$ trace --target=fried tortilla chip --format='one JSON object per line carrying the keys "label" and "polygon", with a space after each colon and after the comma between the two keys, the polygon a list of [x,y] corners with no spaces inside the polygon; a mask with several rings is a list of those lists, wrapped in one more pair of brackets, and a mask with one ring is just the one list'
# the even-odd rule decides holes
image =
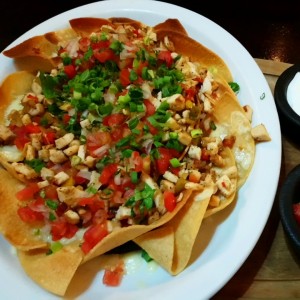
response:
{"label": "fried tortilla chip", "polygon": [[[196,237],[200,227],[211,196],[213,192],[213,185],[201,192],[195,191],[194,192],[183,207],[173,219],[164,226],[136,238],[134,241],[136,243],[142,248],[155,260],[172,275],[175,275],[181,272],[188,264]],[[168,247],[168,249],[161,250],[164,247]],[[157,247],[158,243],[162,247]]]}
{"label": "fried tortilla chip", "polygon": [[172,46],[171,46],[176,52],[187,56],[193,61],[199,62],[201,66],[210,70],[213,74],[223,78],[228,82],[232,82],[232,74],[224,60],[215,53],[206,47],[185,34],[178,32],[170,30],[162,30],[162,29],[157,32],[157,36],[158,40],[164,40],[167,36]]}
{"label": "fried tortilla chip", "polygon": [[63,296],[68,288],[69,284],[82,261],[83,254],[79,247],[74,247],[70,245],[64,247],[60,250],[50,255],[46,255],[45,251],[39,250],[24,252],[26,251],[18,251],[18,258],[23,268],[29,277],[43,288],[57,295]]}
{"label": "fried tortilla chip", "polygon": [[[39,236],[35,234],[32,224],[22,222],[17,212],[19,206],[19,202],[16,198],[15,193],[16,191],[21,189],[24,185],[19,181],[13,177],[4,169],[0,169],[1,184],[0,187],[0,231],[3,235],[12,245],[21,250],[25,251],[40,248],[47,248],[47,243],[37,237]],[[37,228],[39,224],[36,224]]]}

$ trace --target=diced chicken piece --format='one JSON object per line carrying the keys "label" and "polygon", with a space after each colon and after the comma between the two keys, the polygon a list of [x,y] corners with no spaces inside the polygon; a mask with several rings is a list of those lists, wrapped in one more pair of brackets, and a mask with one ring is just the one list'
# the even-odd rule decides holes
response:
{"label": "diced chicken piece", "polygon": [[30,144],[26,144],[25,149],[26,154],[25,157],[26,160],[33,160],[35,157],[35,153],[36,155],[34,147]]}
{"label": "diced chicken piece", "polygon": [[43,160],[43,161],[47,162],[49,161],[50,153],[49,149],[45,147],[38,151],[38,155],[39,159]]}
{"label": "diced chicken piece", "polygon": [[31,118],[29,114],[26,114],[22,116],[22,121],[23,125],[27,125],[32,123],[32,122]]}
{"label": "diced chicken piece", "polygon": [[23,163],[12,162],[12,166],[17,173],[21,174],[27,179],[34,179],[38,177],[38,175],[35,171],[34,169],[27,165]]}
{"label": "diced chicken piece", "polygon": [[201,178],[201,173],[197,170],[191,170],[189,174],[189,181],[197,183],[199,183]]}
{"label": "diced chicken piece", "polygon": [[166,191],[170,191],[174,192],[175,188],[175,187],[174,183],[171,182],[167,180],[161,180],[160,184],[160,188],[162,192]]}
{"label": "diced chicken piece", "polygon": [[77,154],[79,147],[79,145],[75,145],[71,146],[67,148],[64,150],[63,151],[67,156],[71,156]]}
{"label": "diced chicken piece", "polygon": [[78,157],[80,157],[83,162],[85,160],[86,150],[86,146],[84,145],[80,145],[78,151]]}
{"label": "diced chicken piece", "polygon": [[31,142],[31,143],[34,148],[34,149],[39,150],[42,148],[42,142],[41,144],[42,138],[42,134],[40,133],[32,133],[34,134],[30,134]]}
{"label": "diced chicken piece", "polygon": [[60,202],[63,202],[72,207],[76,206],[80,200],[80,198],[87,197],[88,194],[84,191],[76,187],[72,186],[66,186],[64,187],[58,187],[57,190],[58,198]]}
{"label": "diced chicken piece", "polygon": [[7,142],[13,139],[15,135],[9,128],[1,124],[0,125],[0,142]]}
{"label": "diced chicken piece", "polygon": [[82,128],[88,128],[86,127],[90,126],[91,123],[90,122],[88,119],[85,119],[81,121],[80,124]]}
{"label": "diced chicken piece", "polygon": [[44,188],[49,185],[49,181],[47,180],[43,180],[45,181],[41,181],[37,183],[37,184],[40,189]]}
{"label": "diced chicken piece", "polygon": [[189,189],[193,190],[202,191],[204,190],[204,186],[202,184],[198,183],[190,182],[186,182],[185,185],[185,189]]}
{"label": "diced chicken piece", "polygon": [[59,138],[55,140],[55,144],[57,149],[61,149],[65,147],[72,142],[74,138],[74,134],[72,133],[68,133],[66,134],[60,138]]}
{"label": "diced chicken piece", "polygon": [[221,193],[222,194],[227,197],[231,195],[235,190],[235,186],[234,184],[227,175],[223,175],[217,180],[216,184],[219,189]]}
{"label": "diced chicken piece", "polygon": [[264,125],[265,124],[259,124],[251,129],[251,134],[255,141],[259,142],[270,141],[271,139],[271,138],[267,130]]}
{"label": "diced chicken piece", "polygon": [[179,132],[178,134],[178,138],[179,142],[183,144],[184,145],[190,145],[190,144],[192,140],[192,138],[190,134],[186,132]]}
{"label": "diced chicken piece", "polygon": [[54,176],[55,175],[54,171],[48,168],[44,167],[41,170],[40,174],[42,179],[45,180],[51,180]]}
{"label": "diced chicken piece", "polygon": [[68,180],[71,177],[68,174],[62,171],[58,173],[53,177],[53,179],[55,184],[60,185]]}
{"label": "diced chicken piece", "polygon": [[177,176],[169,171],[166,171],[163,175],[164,178],[171,182],[176,183],[178,180],[178,176]]}
{"label": "diced chicken piece", "polygon": [[40,103],[36,103],[35,107],[30,109],[28,112],[29,115],[32,116],[36,116],[41,114],[44,113],[44,106]]}
{"label": "diced chicken piece", "polygon": [[190,158],[199,160],[201,159],[201,155],[202,151],[200,147],[193,145],[192,144],[189,148],[188,153],[188,155]]}
{"label": "diced chicken piece", "polygon": [[217,142],[209,142],[207,145],[207,150],[209,151],[210,155],[214,155],[218,153],[219,149],[218,144]]}
{"label": "diced chicken piece", "polygon": [[67,159],[68,161],[68,157],[64,154],[62,150],[52,149],[50,149],[49,152],[49,157],[50,161],[51,161],[56,164],[62,163],[66,161]]}
{"label": "diced chicken piece", "polygon": [[117,211],[115,218],[118,220],[120,220],[125,219],[131,216],[131,208],[122,206],[120,206]]}
{"label": "diced chicken piece", "polygon": [[64,213],[64,216],[66,220],[69,224],[75,224],[79,223],[80,219],[79,214],[72,210],[69,210]]}
{"label": "diced chicken piece", "polygon": [[185,109],[185,98],[180,94],[175,94],[169,97],[163,98],[162,101],[168,101],[166,102],[170,105],[170,109],[174,111],[181,111]]}
{"label": "diced chicken piece", "polygon": [[171,117],[167,120],[166,125],[166,126],[172,130],[176,130],[180,129],[180,126],[174,118]]}

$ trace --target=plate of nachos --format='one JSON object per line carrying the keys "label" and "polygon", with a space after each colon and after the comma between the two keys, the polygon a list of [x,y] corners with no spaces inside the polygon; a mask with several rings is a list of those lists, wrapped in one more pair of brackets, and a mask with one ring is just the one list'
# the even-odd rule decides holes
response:
{"label": "plate of nachos", "polygon": [[[249,54],[229,33],[203,16],[177,6],[157,1],[122,1],[116,0],[92,3],[66,12],[44,22],[26,33],[5,49],[0,56],[2,65],[0,94],[1,100],[0,148],[1,178],[0,226],[3,268],[3,291],[5,296],[19,295],[21,289],[25,298],[34,295],[40,299],[72,298],[135,299],[144,296],[150,299],[183,298],[187,289],[195,290],[196,299],[208,298],[218,291],[235,273],[254,247],[267,221],[276,192],[281,160],[281,143],[279,122],[272,95],[262,73]],[[17,290],[10,288],[12,280],[21,287]]]}

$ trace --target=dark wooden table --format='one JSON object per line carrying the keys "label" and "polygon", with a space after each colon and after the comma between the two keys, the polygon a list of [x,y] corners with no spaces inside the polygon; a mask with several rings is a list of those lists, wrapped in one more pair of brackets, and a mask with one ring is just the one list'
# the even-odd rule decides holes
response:
{"label": "dark wooden table", "polygon": [[[254,58],[263,59],[257,61],[265,74],[272,89],[278,76],[283,69],[294,63],[300,62],[300,1],[288,0],[279,2],[259,0],[243,1],[236,3],[230,3],[230,1],[164,1],[187,8],[205,16],[221,26],[238,39]],[[295,299],[300,298],[300,272],[299,263],[286,242],[279,218],[276,198],[274,206],[268,222],[262,235],[246,262],[228,283],[215,295],[213,299]],[[67,10],[93,2],[84,0],[62,1],[50,1],[37,3],[31,0],[24,1],[8,0],[0,2],[0,52],[23,33],[47,19]],[[292,167],[300,162],[300,151],[299,146],[293,144],[283,136],[283,155],[281,176],[278,191],[283,180]]]}

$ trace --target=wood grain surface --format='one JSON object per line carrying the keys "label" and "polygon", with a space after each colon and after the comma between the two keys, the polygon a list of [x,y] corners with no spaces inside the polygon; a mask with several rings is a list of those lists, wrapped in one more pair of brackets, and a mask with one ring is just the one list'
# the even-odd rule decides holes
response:
{"label": "wood grain surface", "polygon": [[[282,183],[287,175],[294,167],[300,163],[300,147],[282,135],[282,163],[278,188],[271,214],[264,230],[257,244],[248,258],[239,270],[234,276],[212,299],[300,299],[300,259],[296,257],[285,236],[279,217],[277,196]],[[273,93],[277,78],[290,64],[260,59],[255,59],[265,76]]]}

